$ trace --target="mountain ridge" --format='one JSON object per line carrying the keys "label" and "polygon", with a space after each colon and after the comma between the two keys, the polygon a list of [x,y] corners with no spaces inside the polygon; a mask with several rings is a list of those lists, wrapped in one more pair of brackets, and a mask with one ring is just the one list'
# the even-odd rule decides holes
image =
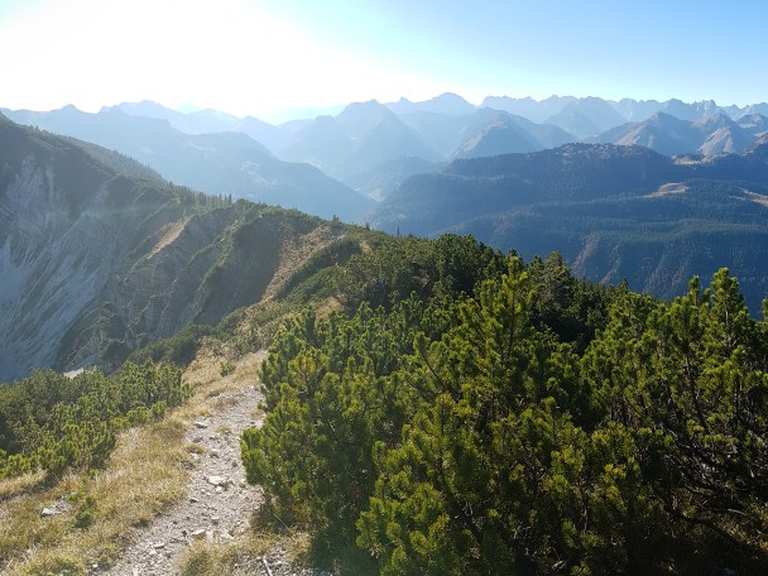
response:
{"label": "mountain ridge", "polygon": [[291,268],[300,265],[303,258],[343,235],[348,228],[291,210],[209,196],[155,178],[147,179],[116,168],[92,155],[95,145],[0,120],[0,272],[3,277],[0,292],[0,380],[24,375],[34,368],[56,367],[65,370],[94,365],[109,369],[117,367],[131,351],[158,338],[169,337],[193,323],[214,324],[238,307],[254,304],[273,292]]}

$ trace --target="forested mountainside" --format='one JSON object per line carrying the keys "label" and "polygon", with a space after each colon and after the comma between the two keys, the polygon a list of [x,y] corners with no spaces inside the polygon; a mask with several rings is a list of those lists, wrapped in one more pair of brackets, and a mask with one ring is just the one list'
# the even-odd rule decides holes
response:
{"label": "forested mountainside", "polygon": [[33,126],[93,143],[120,152],[152,168],[170,181],[213,195],[221,195],[278,205],[329,218],[335,215],[347,221],[361,221],[373,205],[370,200],[310,165],[283,161],[277,158],[261,144],[244,133],[226,132],[203,134],[185,134],[172,127],[167,120],[127,115],[119,109],[107,109],[95,114],[82,112],[71,106],[48,112],[4,111],[9,118],[21,124]]}
{"label": "forested mountainside", "polygon": [[7,379],[45,366],[66,369],[95,364],[108,368],[117,367],[131,350],[156,338],[171,336],[190,323],[213,323],[238,307],[256,302],[278,285],[280,279],[300,258],[344,233],[345,227],[292,211],[242,201],[233,203],[222,197],[211,197],[166,183],[136,163],[99,147],[18,125],[0,117],[0,276],[0,377]]}
{"label": "forested mountainside", "polygon": [[578,274],[595,281],[614,283],[627,279],[631,287],[667,298],[684,293],[690,275],[709,277],[721,266],[728,266],[740,280],[751,311],[757,312],[768,285],[762,267],[768,252],[766,217],[768,213],[768,150],[762,145],[743,155],[727,155],[712,159],[688,158],[673,160],[643,147],[577,144],[531,154],[509,155],[453,162],[440,173],[411,177],[382,204],[373,222],[387,231],[433,235],[448,231],[467,233],[503,250],[514,249],[527,258],[559,250]]}

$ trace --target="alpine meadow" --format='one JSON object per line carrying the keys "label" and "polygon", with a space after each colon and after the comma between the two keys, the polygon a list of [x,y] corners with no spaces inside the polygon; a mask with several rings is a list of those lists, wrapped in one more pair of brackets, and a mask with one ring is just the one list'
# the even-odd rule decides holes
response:
{"label": "alpine meadow", "polygon": [[443,1],[177,0],[0,0],[0,52],[6,55],[0,99],[0,576],[740,576],[768,575],[768,82],[765,75],[767,5],[759,1],[715,2]]}

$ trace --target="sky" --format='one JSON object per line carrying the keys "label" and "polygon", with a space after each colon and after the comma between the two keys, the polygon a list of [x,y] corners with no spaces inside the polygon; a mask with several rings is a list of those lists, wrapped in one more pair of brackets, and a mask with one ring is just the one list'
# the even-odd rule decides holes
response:
{"label": "sky", "polygon": [[768,101],[768,1],[661,0],[441,0],[0,0],[1,107],[47,110],[71,103],[88,112],[123,101],[153,100],[177,109],[214,108],[238,115],[252,115],[270,120],[362,100],[424,99],[451,90],[478,104],[487,95],[547,97],[553,94],[611,98],[715,100],[722,105]]}

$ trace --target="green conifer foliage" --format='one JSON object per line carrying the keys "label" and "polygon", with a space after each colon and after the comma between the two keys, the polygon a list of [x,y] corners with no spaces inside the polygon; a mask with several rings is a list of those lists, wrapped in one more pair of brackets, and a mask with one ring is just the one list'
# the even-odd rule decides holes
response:
{"label": "green conifer foliage", "polygon": [[[514,255],[483,274],[464,276],[476,256],[439,250],[425,256],[418,268],[391,253],[378,260],[383,292],[370,292],[380,307],[372,308],[365,298],[355,314],[340,313],[319,321],[310,310],[290,322],[278,336],[262,371],[268,412],[263,428],[244,433],[241,448],[249,480],[261,484],[280,518],[303,526],[313,534],[316,550],[342,573],[390,575],[603,574],[709,574],[728,569],[744,575],[768,571],[768,328],[748,314],[735,279],[722,269],[704,291],[695,278],[687,295],[667,303],[620,288],[607,290],[575,280],[557,257],[524,265]],[[404,296],[400,290],[429,269],[430,282]]]}
{"label": "green conifer foliage", "polygon": [[53,476],[59,475],[69,468],[87,469],[104,465],[116,443],[116,434],[124,428],[158,418],[170,407],[179,406],[190,393],[181,378],[181,371],[173,365],[147,363],[143,365],[128,363],[110,378],[98,371],[87,371],[73,378],[51,371],[37,371],[24,380],[0,388],[0,478],[16,476],[37,469],[43,469]]}

